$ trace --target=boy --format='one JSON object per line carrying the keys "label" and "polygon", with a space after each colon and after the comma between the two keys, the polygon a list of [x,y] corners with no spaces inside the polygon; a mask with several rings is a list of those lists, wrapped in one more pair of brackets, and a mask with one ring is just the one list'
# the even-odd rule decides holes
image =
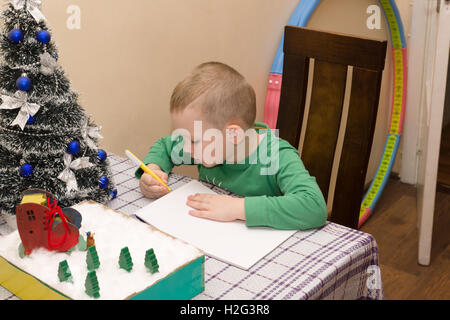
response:
{"label": "boy", "polygon": [[[287,142],[279,138],[263,123],[254,123],[256,116],[256,100],[254,90],[236,70],[224,64],[216,62],[203,63],[193,70],[191,74],[177,85],[172,94],[170,105],[172,125],[176,129],[172,136],[163,137],[154,144],[143,161],[166,183],[174,165],[197,163],[200,179],[245,197],[239,198],[223,195],[198,194],[187,197],[187,205],[193,208],[189,213],[193,216],[226,222],[237,220],[245,220],[247,226],[265,226],[281,229],[308,229],[321,227],[325,224],[327,217],[326,203],[314,177],[310,176],[299,157],[298,151]],[[145,196],[151,198],[159,198],[168,192],[166,187],[139,168],[135,173],[140,182],[140,189]]]}

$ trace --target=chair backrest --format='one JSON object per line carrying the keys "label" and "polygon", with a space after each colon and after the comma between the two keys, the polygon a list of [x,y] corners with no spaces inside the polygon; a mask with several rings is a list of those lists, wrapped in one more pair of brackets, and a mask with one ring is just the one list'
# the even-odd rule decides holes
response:
{"label": "chair backrest", "polygon": [[365,180],[375,127],[382,77],[385,61],[387,41],[378,41],[347,35],[326,32],[298,27],[288,26],[285,29],[283,77],[277,125],[279,136],[298,148],[304,115],[309,73],[310,58],[314,59],[314,67],[310,97],[310,104],[301,154],[303,163],[312,176],[315,176],[321,190],[327,200],[336,148],[341,122],[349,65],[353,68],[350,94],[345,132],[337,176],[330,220],[352,228],[357,228],[359,213],[363,196]]}

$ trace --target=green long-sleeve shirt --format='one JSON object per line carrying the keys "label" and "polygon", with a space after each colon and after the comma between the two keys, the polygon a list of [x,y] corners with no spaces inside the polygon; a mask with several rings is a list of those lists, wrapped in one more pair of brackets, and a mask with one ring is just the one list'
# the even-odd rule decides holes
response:
{"label": "green long-sleeve shirt", "polygon": [[[199,179],[216,185],[237,194],[245,197],[245,213],[247,226],[266,226],[281,229],[308,229],[321,227],[325,224],[327,217],[327,210],[325,201],[315,178],[309,175],[300,158],[297,150],[286,141],[275,136],[265,123],[255,123],[255,127],[258,133],[267,133],[255,152],[245,159],[245,163],[229,164],[225,163],[208,168],[198,163]],[[174,140],[170,135],[160,139],[151,147],[149,152],[143,161],[146,165],[152,163],[158,165],[165,173],[170,173],[174,166],[171,156],[173,151],[179,152],[179,156],[183,156],[181,136]],[[142,169],[138,169],[135,174],[139,180],[143,173]],[[184,158],[193,161],[189,154]]]}

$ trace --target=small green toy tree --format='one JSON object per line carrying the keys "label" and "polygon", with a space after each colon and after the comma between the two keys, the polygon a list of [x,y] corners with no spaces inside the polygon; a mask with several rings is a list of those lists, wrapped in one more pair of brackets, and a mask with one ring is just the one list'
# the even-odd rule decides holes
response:
{"label": "small green toy tree", "polygon": [[91,271],[87,274],[85,282],[85,292],[91,297],[95,298],[99,298],[100,296],[100,290],[98,280],[95,271]]}
{"label": "small green toy tree", "polygon": [[86,258],[86,262],[88,270],[91,271],[97,269],[100,265],[100,263],[98,255],[95,246],[93,246],[88,248]]}
{"label": "small green toy tree", "polygon": [[64,260],[59,263],[58,273],[58,277],[60,281],[60,282],[69,281],[67,282],[72,282],[72,275],[69,268],[67,261],[68,260]]}
{"label": "small green toy tree", "polygon": [[146,251],[145,260],[145,265],[149,270],[152,274],[158,272],[159,270],[159,266],[153,249],[152,248]]}
{"label": "small green toy tree", "polygon": [[125,247],[121,249],[121,251],[119,259],[119,264],[120,268],[124,269],[129,272],[132,270],[133,264],[132,260],[128,247]]}

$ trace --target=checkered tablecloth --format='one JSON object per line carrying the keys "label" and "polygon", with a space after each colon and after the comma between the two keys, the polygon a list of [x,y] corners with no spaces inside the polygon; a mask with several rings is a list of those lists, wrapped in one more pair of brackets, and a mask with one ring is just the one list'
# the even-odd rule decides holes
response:
{"label": "checkered tablecloth", "polygon": [[[329,222],[319,229],[297,232],[247,271],[242,270],[228,264],[207,256],[205,260],[205,291],[194,298],[195,300],[210,299],[370,299],[383,299],[384,295],[378,263],[378,248],[375,240],[371,235],[333,223]],[[143,196],[139,189],[139,184],[134,175],[135,168],[129,160],[113,155],[109,156],[114,181],[118,190],[118,197],[108,203],[109,207],[129,215],[152,202]],[[173,174],[169,178],[169,185],[174,189],[190,181],[191,178]],[[9,292],[0,286],[0,299],[17,299]],[[0,235],[12,231],[0,216]],[[210,184],[204,183],[215,191],[221,193],[228,193]]]}

